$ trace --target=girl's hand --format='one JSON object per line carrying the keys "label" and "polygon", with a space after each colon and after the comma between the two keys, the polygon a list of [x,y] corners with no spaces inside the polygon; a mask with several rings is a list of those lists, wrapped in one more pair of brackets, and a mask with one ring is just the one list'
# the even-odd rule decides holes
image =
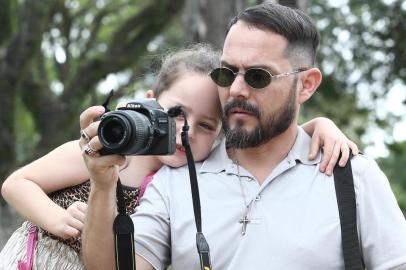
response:
{"label": "girl's hand", "polygon": [[319,150],[322,146],[324,154],[320,166],[320,171],[325,173],[330,176],[332,175],[334,167],[336,164],[341,153],[341,157],[339,161],[339,166],[344,167],[347,162],[349,158],[350,149],[353,155],[357,155],[359,151],[357,145],[346,137],[344,133],[330,120],[326,118],[319,117],[315,121],[314,126],[314,130],[312,138],[310,151],[309,155],[309,159],[313,159],[316,157]]}
{"label": "girl's hand", "polygon": [[74,237],[79,237],[83,229],[86,210],[87,204],[80,201],[76,201],[65,210],[60,213],[59,217],[55,218],[53,223],[50,227],[50,232],[55,235],[59,237],[64,239],[68,239]]}

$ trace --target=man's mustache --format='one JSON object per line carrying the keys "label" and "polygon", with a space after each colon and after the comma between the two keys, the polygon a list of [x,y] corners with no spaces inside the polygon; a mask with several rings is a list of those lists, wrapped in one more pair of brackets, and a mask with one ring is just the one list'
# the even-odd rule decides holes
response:
{"label": "man's mustache", "polygon": [[225,104],[224,109],[224,117],[225,117],[229,116],[230,110],[236,108],[241,109],[248,112],[253,114],[254,115],[259,119],[261,114],[259,109],[255,106],[251,104],[246,101],[242,100],[235,100],[235,99]]}

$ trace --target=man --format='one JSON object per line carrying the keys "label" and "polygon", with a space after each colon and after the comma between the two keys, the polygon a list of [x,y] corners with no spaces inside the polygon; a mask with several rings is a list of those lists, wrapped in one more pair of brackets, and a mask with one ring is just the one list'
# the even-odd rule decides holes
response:
{"label": "man", "polygon": [[[213,269],[344,269],[341,241],[340,223],[333,177],[321,173],[318,168],[322,153],[314,160],[309,160],[307,155],[310,139],[297,124],[300,106],[313,95],[320,83],[322,75],[314,65],[319,36],[315,26],[306,15],[299,11],[271,3],[266,3],[246,9],[233,20],[225,41],[221,59],[222,67],[212,71],[211,76],[219,86],[219,93],[224,111],[225,140],[215,149],[206,161],[196,164],[199,184],[203,231],[210,248]],[[137,269],[162,269],[170,263],[173,269],[199,269],[200,265],[195,240],[196,229],[187,166],[177,169],[164,168],[158,172],[149,186],[136,213],[132,218],[135,226],[135,248],[137,255]],[[406,269],[406,222],[398,206],[387,180],[374,161],[363,155],[353,158],[352,163],[357,203],[358,228],[363,256],[367,269]]]}

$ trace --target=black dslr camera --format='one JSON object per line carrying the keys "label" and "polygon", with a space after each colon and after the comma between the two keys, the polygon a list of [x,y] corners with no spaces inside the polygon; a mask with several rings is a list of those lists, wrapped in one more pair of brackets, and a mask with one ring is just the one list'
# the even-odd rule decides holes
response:
{"label": "black dslr camera", "polygon": [[155,99],[140,99],[127,104],[125,108],[120,108],[116,111],[106,113],[101,117],[101,121],[98,128],[98,133],[99,139],[103,147],[99,152],[103,155],[111,154],[132,155],[165,155],[174,154],[176,147],[176,131],[175,120],[166,113],[161,106],[157,103]]}

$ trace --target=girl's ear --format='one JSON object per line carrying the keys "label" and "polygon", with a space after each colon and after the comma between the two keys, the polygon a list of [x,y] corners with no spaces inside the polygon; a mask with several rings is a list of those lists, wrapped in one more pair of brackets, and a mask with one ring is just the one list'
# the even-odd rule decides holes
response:
{"label": "girl's ear", "polygon": [[154,95],[153,90],[150,89],[146,91],[146,98],[154,98]]}

